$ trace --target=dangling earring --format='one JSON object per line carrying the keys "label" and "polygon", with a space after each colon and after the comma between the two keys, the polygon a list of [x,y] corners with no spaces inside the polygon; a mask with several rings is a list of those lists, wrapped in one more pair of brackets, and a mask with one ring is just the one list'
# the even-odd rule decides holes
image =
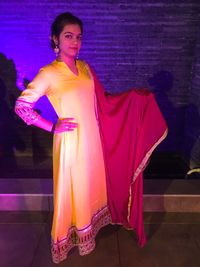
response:
{"label": "dangling earring", "polygon": [[59,49],[58,45],[56,44],[54,49],[55,55],[56,53],[56,58],[57,58],[60,50]]}
{"label": "dangling earring", "polygon": [[77,61],[79,57],[79,53],[77,53],[76,58]]}

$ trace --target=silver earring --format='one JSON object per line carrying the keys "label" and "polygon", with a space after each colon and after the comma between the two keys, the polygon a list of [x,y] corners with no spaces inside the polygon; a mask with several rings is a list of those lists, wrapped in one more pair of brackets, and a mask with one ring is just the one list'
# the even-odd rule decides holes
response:
{"label": "silver earring", "polygon": [[54,50],[54,51],[56,55],[56,57],[58,57],[59,51],[60,51],[58,45],[56,43]]}

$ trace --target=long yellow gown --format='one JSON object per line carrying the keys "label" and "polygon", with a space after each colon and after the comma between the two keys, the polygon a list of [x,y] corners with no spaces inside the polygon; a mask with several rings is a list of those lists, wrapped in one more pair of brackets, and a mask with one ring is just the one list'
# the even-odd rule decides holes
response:
{"label": "long yellow gown", "polygon": [[[111,219],[107,204],[105,169],[101,142],[95,105],[95,99],[94,82],[87,64],[77,59],[76,63],[78,71],[78,75],[74,74],[65,63],[55,60],[50,64],[42,68],[38,74],[23,92],[17,101],[16,110],[28,109],[21,117],[29,124],[28,117],[34,117],[33,105],[43,95],[47,96],[60,119],[69,117],[75,119],[79,126],[74,131],[54,134],[53,143],[53,174],[54,212],[51,236],[52,236],[52,257],[54,262],[57,263],[67,258],[67,254],[72,247],[78,246],[80,255],[88,254],[95,248],[95,237],[100,228],[110,223]],[[28,108],[33,112],[31,116],[29,113]]]}

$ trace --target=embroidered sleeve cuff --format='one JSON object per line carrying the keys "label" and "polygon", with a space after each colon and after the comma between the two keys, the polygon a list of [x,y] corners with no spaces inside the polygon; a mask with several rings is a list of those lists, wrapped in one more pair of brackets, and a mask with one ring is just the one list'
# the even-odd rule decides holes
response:
{"label": "embroidered sleeve cuff", "polygon": [[22,118],[21,119],[28,125],[30,125],[32,124],[38,120],[40,116],[33,108],[35,103],[32,103],[26,102],[22,100],[17,100],[15,106],[15,111],[18,116]]}

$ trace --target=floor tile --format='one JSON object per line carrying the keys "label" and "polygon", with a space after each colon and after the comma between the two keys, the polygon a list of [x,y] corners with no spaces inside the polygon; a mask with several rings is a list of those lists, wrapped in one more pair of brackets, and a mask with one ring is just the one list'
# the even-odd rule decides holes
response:
{"label": "floor tile", "polygon": [[103,267],[120,267],[119,262],[118,249],[117,244],[116,233],[117,229],[113,226],[108,226],[101,229],[96,239],[96,247],[94,251],[88,255],[84,256],[79,256],[77,248],[72,249],[67,259],[59,264],[54,264],[51,259],[50,248],[50,221],[47,225],[45,230],[40,241],[40,243],[36,253],[31,267],[51,267],[55,266],[64,267],[64,266],[71,267],[98,267],[96,266]]}
{"label": "floor tile", "polygon": [[182,224],[199,224],[200,226],[200,213],[196,213],[188,212],[187,213],[181,212],[168,212],[170,213],[162,212],[145,212],[144,215],[144,220],[145,224],[159,224],[163,223]]}
{"label": "floor tile", "polygon": [[47,220],[49,215],[49,212],[41,211],[30,211],[32,212],[24,211],[0,211],[0,224],[11,223],[46,223]]}
{"label": "floor tile", "polygon": [[22,223],[10,224],[0,224],[0,266],[5,267],[29,267],[35,253],[36,248],[40,238],[42,232],[44,228],[44,224],[30,224]]}
{"label": "floor tile", "polygon": [[123,227],[110,225],[101,229],[96,239],[96,249],[90,254],[86,256],[79,256],[77,248],[71,250],[68,259],[58,264],[54,264],[51,259],[50,248],[50,237],[52,218],[52,213],[42,213],[34,212],[28,213],[22,212],[9,213],[1,212],[0,215],[0,266],[5,267],[52,267],[56,266],[61,267],[139,267],[200,267],[200,258],[199,254],[200,248],[200,213],[144,213],[145,227],[145,231],[148,237],[148,244],[142,249],[137,246],[136,236],[134,232],[125,230]]}
{"label": "floor tile", "polygon": [[166,224],[150,224],[145,226],[148,237],[148,241],[147,245],[143,248],[139,248],[136,243],[135,236],[132,232],[125,230],[121,228],[118,233],[118,237],[120,252],[120,257],[121,267],[133,266],[146,267],[189,267],[187,266],[195,267],[199,267],[200,265],[199,247],[200,241],[200,233],[199,229],[200,225],[196,224]]}

